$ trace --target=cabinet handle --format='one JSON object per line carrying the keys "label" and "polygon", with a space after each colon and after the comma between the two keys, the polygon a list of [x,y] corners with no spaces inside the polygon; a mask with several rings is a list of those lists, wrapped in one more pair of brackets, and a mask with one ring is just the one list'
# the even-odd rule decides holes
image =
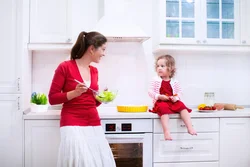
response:
{"label": "cabinet handle", "polygon": [[71,42],[71,40],[73,39],[69,38],[65,41],[67,42]]}
{"label": "cabinet handle", "polygon": [[245,125],[245,123],[227,123],[227,125]]}
{"label": "cabinet handle", "polygon": [[20,78],[18,78],[17,81],[17,91],[20,91]]}
{"label": "cabinet handle", "polygon": [[203,40],[203,43],[207,43],[207,40]]}
{"label": "cabinet handle", "polygon": [[200,40],[197,40],[196,43],[200,44],[201,43]]}
{"label": "cabinet handle", "polygon": [[[186,125],[180,125],[180,127],[186,127]],[[193,128],[193,125],[192,126]]]}
{"label": "cabinet handle", "polygon": [[180,147],[181,150],[192,150],[194,148],[192,147]]}
{"label": "cabinet handle", "polygon": [[244,40],[243,39],[242,44],[246,44],[246,40]]}
{"label": "cabinet handle", "polygon": [[17,109],[20,110],[20,97],[18,95],[17,102]]}

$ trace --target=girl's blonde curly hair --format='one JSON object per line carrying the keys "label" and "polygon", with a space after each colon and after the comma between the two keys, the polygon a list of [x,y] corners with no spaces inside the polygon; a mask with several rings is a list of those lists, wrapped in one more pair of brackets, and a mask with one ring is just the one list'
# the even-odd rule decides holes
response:
{"label": "girl's blonde curly hair", "polygon": [[171,75],[170,74],[170,78],[173,78],[175,74],[176,70],[175,63],[175,59],[170,55],[164,55],[157,57],[155,63],[155,71],[157,68],[157,62],[161,59],[165,59],[166,61],[166,66],[168,67],[167,70],[170,71]]}

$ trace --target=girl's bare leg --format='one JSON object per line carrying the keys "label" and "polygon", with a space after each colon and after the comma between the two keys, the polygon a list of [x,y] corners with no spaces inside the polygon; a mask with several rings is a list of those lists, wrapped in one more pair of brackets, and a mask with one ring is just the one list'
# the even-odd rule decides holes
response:
{"label": "girl's bare leg", "polygon": [[193,135],[197,135],[196,131],[194,130],[192,124],[189,112],[185,109],[181,111],[180,114],[181,118],[186,126],[189,134]]}
{"label": "girl's bare leg", "polygon": [[165,141],[166,140],[172,140],[172,138],[170,134],[170,132],[168,128],[169,119],[169,115],[167,114],[165,114],[161,116],[161,122],[164,134]]}

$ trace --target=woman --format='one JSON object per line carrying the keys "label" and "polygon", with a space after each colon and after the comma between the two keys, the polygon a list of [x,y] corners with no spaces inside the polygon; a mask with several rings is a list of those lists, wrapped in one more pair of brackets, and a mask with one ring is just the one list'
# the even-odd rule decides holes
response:
{"label": "woman", "polygon": [[[115,167],[115,163],[112,152],[106,139],[102,128],[100,125],[100,119],[96,107],[101,104],[94,98],[93,92],[88,87],[98,91],[98,70],[89,64],[92,62],[98,63],[105,52],[107,39],[101,34],[97,32],[81,32],[79,35],[77,40],[71,51],[71,60],[62,62],[57,68],[54,75],[50,89],[49,96],[49,101],[51,105],[63,103],[61,114],[60,125],[61,140],[57,167]],[[75,79],[83,83],[81,84],[77,83]]]}

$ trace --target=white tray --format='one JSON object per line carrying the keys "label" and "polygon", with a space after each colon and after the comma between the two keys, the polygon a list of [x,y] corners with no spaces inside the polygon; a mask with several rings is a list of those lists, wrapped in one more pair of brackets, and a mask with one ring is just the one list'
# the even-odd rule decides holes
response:
{"label": "white tray", "polygon": [[197,110],[200,112],[209,113],[218,111],[216,110]]}

